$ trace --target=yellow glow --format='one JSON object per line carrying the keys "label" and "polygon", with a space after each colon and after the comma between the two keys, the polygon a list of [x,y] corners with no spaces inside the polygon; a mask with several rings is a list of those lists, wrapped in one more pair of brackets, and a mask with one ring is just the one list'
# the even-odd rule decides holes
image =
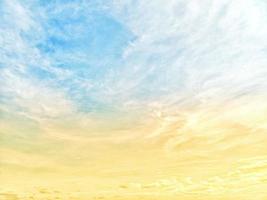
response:
{"label": "yellow glow", "polygon": [[[164,109],[150,112],[145,116],[141,125],[118,131],[114,130],[110,132],[109,137],[103,137],[99,134],[92,137],[85,137],[86,131],[86,126],[77,135],[73,130],[60,125],[47,123],[39,137],[32,137],[27,142],[22,139],[17,146],[9,144],[0,148],[1,158],[1,183],[0,199],[112,199],[161,199],[177,199],[190,200],[201,199],[205,200],[214,199],[241,199],[267,199],[267,193],[267,104],[260,98],[248,98],[221,105],[216,104],[202,107]],[[17,129],[15,121],[12,127],[7,123],[1,127],[2,131],[11,131]],[[18,133],[14,131],[14,137],[20,137]]]}

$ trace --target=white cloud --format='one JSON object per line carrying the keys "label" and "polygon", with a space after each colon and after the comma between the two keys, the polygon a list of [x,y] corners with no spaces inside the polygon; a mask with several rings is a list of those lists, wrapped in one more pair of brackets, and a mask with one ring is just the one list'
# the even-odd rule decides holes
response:
{"label": "white cloud", "polygon": [[16,105],[18,110],[22,113],[28,114],[30,116],[34,119],[50,118],[63,116],[74,112],[74,107],[71,101],[66,98],[65,93],[57,89],[52,88],[42,83],[37,80],[29,79],[18,74],[8,70],[2,70],[3,85],[1,87],[1,93],[6,94],[9,99],[8,104],[13,103]]}
{"label": "white cloud", "polygon": [[[213,101],[224,102],[241,96],[264,93],[266,86],[265,78],[267,71],[267,65],[266,50],[267,40],[265,36],[267,32],[265,5],[262,1],[247,0],[243,1],[212,1],[208,0],[200,1],[171,0],[167,2],[162,0],[148,1],[114,1],[113,7],[109,9],[113,16],[131,31],[136,37],[124,51],[122,63],[115,68],[111,67],[106,76],[89,82],[87,78],[73,77],[74,72],[53,67],[53,61],[47,55],[43,55],[34,45],[36,41],[44,39],[46,34],[42,23],[49,19],[44,10],[39,9],[35,12],[32,7],[23,5],[18,1],[5,1],[5,12],[3,16],[0,34],[1,54],[1,65],[6,68],[1,75],[3,83],[1,87],[2,95],[8,94],[11,99],[12,94],[18,98],[14,103],[30,107],[30,99],[34,100],[38,99],[37,108],[32,105],[31,112],[40,113],[46,113],[50,112],[55,114],[52,108],[56,107],[60,108],[54,99],[66,106],[66,110],[72,110],[75,103],[70,101],[66,92],[69,88],[61,89],[49,82],[32,78],[27,71],[29,65],[34,65],[56,75],[56,80],[74,79],[73,83],[86,90],[88,96],[92,97],[97,103],[117,105],[120,109],[139,110],[148,109],[155,113],[174,105],[179,106],[194,104],[208,104]],[[77,11],[88,4],[76,5],[72,3],[67,5]],[[48,6],[51,12],[56,15],[60,14],[64,6],[53,9]],[[32,92],[25,101],[21,90]],[[26,33],[30,35],[28,39],[22,36]],[[42,94],[36,91],[47,91]],[[15,84],[11,84],[13,77]],[[75,60],[72,56],[70,59]]]}
{"label": "white cloud", "polygon": [[36,120],[49,117],[57,117],[66,114],[72,113],[74,107],[71,101],[66,96],[63,91],[54,87],[49,81],[39,80],[31,75],[30,68],[33,66],[47,71],[60,77],[68,75],[66,71],[54,68],[51,64],[50,60],[39,51],[34,45],[35,40],[41,40],[43,36],[42,27],[39,21],[38,15],[19,2],[20,1],[4,1],[2,6],[3,14],[1,18],[0,33],[0,62],[1,66],[0,83],[0,92],[3,99],[2,103],[2,107],[13,107],[13,112],[18,112]]}
{"label": "white cloud", "polygon": [[266,36],[267,31],[265,6],[264,2],[248,0],[242,1],[181,1],[167,1],[158,0],[154,1],[115,1],[113,14],[134,33],[137,39],[125,50],[125,64],[115,76],[120,78],[110,79],[108,88],[124,100],[130,98],[153,100],[158,99],[162,96],[166,99],[175,96],[177,103],[185,97],[203,102],[210,99],[225,100],[252,93],[264,92],[267,85],[264,78],[267,72],[266,46],[267,42]]}

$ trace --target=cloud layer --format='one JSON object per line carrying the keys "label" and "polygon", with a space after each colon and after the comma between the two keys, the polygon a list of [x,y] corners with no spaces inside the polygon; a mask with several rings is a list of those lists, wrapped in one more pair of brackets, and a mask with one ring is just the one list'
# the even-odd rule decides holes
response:
{"label": "cloud layer", "polygon": [[[184,199],[217,199],[218,195],[223,199],[234,197],[238,199],[264,198],[266,187],[266,167],[267,121],[266,117],[267,107],[266,99],[267,51],[267,4],[262,0],[211,1],[183,0],[135,0],[52,1],[6,0],[0,2],[0,130],[1,137],[0,147],[3,176],[2,182],[5,186],[0,195],[10,197],[6,192],[11,190],[18,194],[31,194],[36,192],[32,185],[49,188],[49,184],[61,191],[70,191],[70,196],[76,194],[81,198],[95,197],[116,199],[120,195],[132,199],[171,199],[178,196]],[[11,181],[23,182],[26,174],[32,178],[32,183],[20,189],[13,185]],[[39,189],[38,195],[52,195],[45,189]],[[78,181],[75,190],[80,188],[80,193],[68,186]],[[61,178],[65,180],[64,184],[54,180]],[[90,184],[90,195],[81,191],[87,191]]]}

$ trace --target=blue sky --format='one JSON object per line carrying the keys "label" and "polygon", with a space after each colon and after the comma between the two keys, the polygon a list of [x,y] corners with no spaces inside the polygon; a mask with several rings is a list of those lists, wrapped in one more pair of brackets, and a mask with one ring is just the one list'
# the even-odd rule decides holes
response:
{"label": "blue sky", "polygon": [[[15,78],[24,80],[30,84],[35,84],[30,82],[36,82],[46,88],[54,88],[63,91],[65,97],[75,103],[77,107],[82,106],[82,111],[89,111],[95,107],[101,108],[101,103],[94,99],[94,92],[100,89],[105,81],[105,76],[110,73],[121,68],[123,64],[122,57],[123,52],[127,45],[134,40],[134,34],[118,20],[113,17],[106,7],[108,3],[88,1],[44,1],[24,1],[3,1],[1,6],[2,14],[2,42],[1,65],[6,73],[10,73]],[[4,96],[15,95],[2,92],[4,101]]]}
{"label": "blue sky", "polygon": [[34,118],[53,117],[72,113],[76,114],[80,112],[112,112],[116,110],[127,111],[135,108],[141,111],[145,108],[152,109],[169,105],[200,104],[214,100],[224,101],[243,95],[260,92],[267,88],[264,80],[266,59],[266,47],[267,41],[265,35],[267,31],[266,23],[266,4],[262,1],[254,1],[246,0],[238,10],[239,1],[235,2],[222,1],[210,3],[208,0],[200,4],[194,1],[171,1],[163,5],[161,0],[151,1],[28,1],[11,0],[13,1],[1,1],[0,9],[2,14],[0,18],[1,38],[0,60],[1,80],[1,94],[2,110],[19,110],[26,115]]}
{"label": "blue sky", "polygon": [[204,196],[197,199],[212,199],[215,195],[229,199],[263,199],[266,191],[267,119],[267,4],[265,0],[70,0],[0,0],[0,186],[4,185],[0,190],[0,196],[13,198],[16,193],[19,198],[39,198],[56,199],[51,194],[61,198],[80,198],[76,195],[86,195],[85,199],[139,198],[188,199],[190,194],[194,200],[197,194]]}

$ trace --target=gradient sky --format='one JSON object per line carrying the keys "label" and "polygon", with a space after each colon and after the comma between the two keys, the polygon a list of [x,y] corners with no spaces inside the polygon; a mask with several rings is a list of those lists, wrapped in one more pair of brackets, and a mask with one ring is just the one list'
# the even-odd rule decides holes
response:
{"label": "gradient sky", "polygon": [[267,11],[267,3],[263,0],[100,0],[0,0],[0,199],[154,199],[193,199],[208,199],[262,200],[267,198]]}

